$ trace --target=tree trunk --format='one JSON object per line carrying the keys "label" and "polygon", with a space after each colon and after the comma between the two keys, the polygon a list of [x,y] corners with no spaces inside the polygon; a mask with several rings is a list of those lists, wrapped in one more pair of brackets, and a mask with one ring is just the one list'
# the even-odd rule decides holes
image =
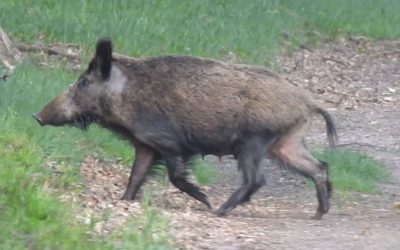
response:
{"label": "tree trunk", "polygon": [[23,55],[19,50],[0,25],[0,63],[7,69],[8,73],[8,74],[12,73],[15,68],[15,64],[19,61],[23,59]]}

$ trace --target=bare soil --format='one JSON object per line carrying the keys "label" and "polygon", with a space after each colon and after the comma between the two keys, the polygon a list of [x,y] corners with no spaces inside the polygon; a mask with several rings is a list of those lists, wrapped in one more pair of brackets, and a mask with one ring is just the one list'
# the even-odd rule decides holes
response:
{"label": "bare soil", "polygon": [[[312,50],[301,50],[278,59],[286,78],[293,83],[309,90],[320,99],[335,117],[342,147],[359,150],[383,162],[391,174],[391,180],[379,186],[380,192],[376,194],[366,194],[338,191],[334,193],[330,212],[320,221],[311,220],[317,205],[314,189],[301,177],[278,167],[267,160],[263,163],[268,183],[253,198],[250,204],[239,207],[224,218],[217,217],[203,205],[183,194],[169,184],[150,181],[145,185],[151,186],[154,193],[153,207],[169,221],[169,232],[175,245],[181,249],[377,249],[400,249],[400,128],[400,43],[396,41],[373,41],[363,38],[349,38],[325,44]],[[129,173],[129,169],[109,162],[104,162],[91,158],[87,158],[81,168],[83,191],[79,193],[65,193],[64,199],[77,201],[82,207],[78,216],[84,223],[90,223],[91,216],[98,217],[94,234],[106,234],[115,229],[122,227],[127,220],[133,220],[142,213],[140,201],[128,202],[119,200],[125,186]],[[217,209],[240,184],[240,175],[237,170],[235,161],[226,156],[221,162],[215,157],[206,157],[220,174],[212,185],[203,188],[209,196],[213,207]],[[307,139],[308,144],[315,147],[324,147],[326,143],[324,123],[321,119],[317,119]]]}

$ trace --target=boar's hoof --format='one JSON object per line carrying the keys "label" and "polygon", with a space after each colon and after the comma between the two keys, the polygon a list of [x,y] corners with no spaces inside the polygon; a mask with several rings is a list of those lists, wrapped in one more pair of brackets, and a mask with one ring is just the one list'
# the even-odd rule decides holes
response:
{"label": "boar's hoof", "polygon": [[226,213],[221,211],[219,209],[213,213],[215,214],[215,215],[219,217],[221,217],[225,216]]}
{"label": "boar's hoof", "polygon": [[197,192],[193,195],[191,196],[193,197],[204,204],[210,209],[212,209],[212,207],[208,199],[207,194],[206,196],[203,192],[199,191]]}
{"label": "boar's hoof", "polygon": [[317,211],[315,215],[310,218],[313,220],[321,220],[323,215],[323,213]]}
{"label": "boar's hoof", "polygon": [[204,202],[203,203],[210,209],[212,209],[212,207],[207,198],[206,198]]}
{"label": "boar's hoof", "polygon": [[228,211],[225,209],[221,207],[213,213],[215,214],[215,215],[219,217],[222,217],[226,215]]}
{"label": "boar's hoof", "polygon": [[127,192],[125,192],[123,196],[122,195],[121,200],[125,200],[129,201],[134,200],[135,196]]}

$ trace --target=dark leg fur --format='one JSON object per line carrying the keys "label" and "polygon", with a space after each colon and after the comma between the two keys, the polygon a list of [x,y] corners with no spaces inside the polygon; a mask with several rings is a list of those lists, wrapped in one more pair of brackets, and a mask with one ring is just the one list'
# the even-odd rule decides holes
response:
{"label": "dark leg fur", "polygon": [[251,201],[251,196],[255,193],[263,186],[266,184],[265,178],[263,174],[261,174],[258,179],[254,184],[251,188],[250,186],[249,192],[244,196],[242,201],[238,204],[242,204],[247,203]]}
{"label": "dark leg fur", "polygon": [[263,175],[259,173],[260,163],[264,156],[267,143],[266,141],[257,137],[253,137],[255,138],[250,138],[239,147],[237,152],[239,169],[242,171],[243,177],[243,182],[241,187],[231,195],[231,197],[215,212],[219,216],[223,216],[228,212],[232,210],[238,205],[248,201],[250,201],[251,195],[255,193],[265,182]]}
{"label": "dark leg fur", "polygon": [[327,172],[327,187],[329,199],[332,195],[332,191],[333,191],[331,182],[329,180],[329,170],[328,166],[329,167],[328,163],[323,161],[319,160],[321,163],[320,167],[326,170]]}
{"label": "dark leg fur", "polygon": [[156,153],[155,151],[142,145],[135,145],[136,155],[134,165],[131,170],[131,175],[130,173],[129,181],[124,194],[122,197],[123,200],[133,200],[135,197],[137,192],[143,183],[146,175],[152,167]]}
{"label": "dark leg fur", "polygon": [[325,173],[326,178],[322,178],[313,176],[313,180],[316,186],[317,192],[318,203],[319,203],[316,214],[312,218],[317,220],[321,219],[323,215],[327,213],[329,210],[329,199],[331,196],[332,189],[328,173],[327,164],[323,162],[322,162],[317,166],[323,171],[321,172]]}
{"label": "dark leg fur", "polygon": [[211,209],[211,206],[208,200],[208,198],[198,187],[191,183],[187,179],[188,174],[186,168],[185,163],[182,157],[176,156],[174,157],[165,157],[166,164],[170,180],[174,186],[175,186],[181,191],[186,193],[197,200],[205,204],[209,208]]}

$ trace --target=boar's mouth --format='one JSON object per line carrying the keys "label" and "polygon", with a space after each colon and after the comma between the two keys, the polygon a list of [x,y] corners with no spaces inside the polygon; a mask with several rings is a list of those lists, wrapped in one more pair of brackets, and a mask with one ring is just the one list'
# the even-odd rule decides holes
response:
{"label": "boar's mouth", "polygon": [[72,120],[71,125],[78,128],[82,130],[87,130],[90,124],[94,122],[95,122],[95,118],[89,115],[81,115],[76,117]]}

